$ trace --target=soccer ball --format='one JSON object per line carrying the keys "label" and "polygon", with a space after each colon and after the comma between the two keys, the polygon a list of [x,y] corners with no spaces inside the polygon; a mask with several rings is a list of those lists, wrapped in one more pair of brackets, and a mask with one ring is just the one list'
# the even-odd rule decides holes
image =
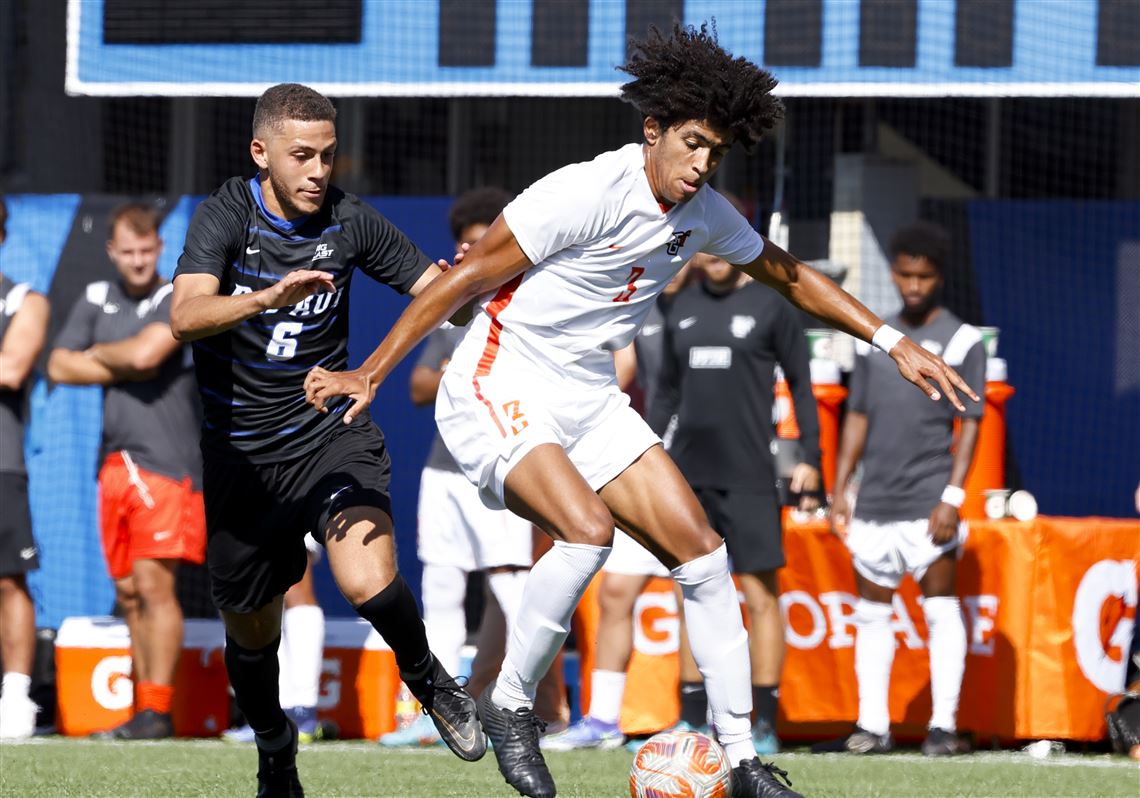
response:
{"label": "soccer ball", "polygon": [[680,731],[666,731],[653,736],[638,751],[630,771],[630,798],[728,798],[731,792],[731,766],[723,749],[708,736],[696,732]]}

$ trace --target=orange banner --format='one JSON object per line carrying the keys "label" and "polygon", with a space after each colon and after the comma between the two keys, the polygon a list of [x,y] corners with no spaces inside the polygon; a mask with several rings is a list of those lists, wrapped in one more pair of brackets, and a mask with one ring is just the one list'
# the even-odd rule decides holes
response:
{"label": "orange banner", "polygon": [[[968,649],[958,726],[981,737],[1097,740],[1105,735],[1102,708],[1106,696],[1121,689],[1137,604],[1137,576],[1140,565],[1140,522],[1105,519],[1041,518],[1031,522],[973,522],[960,564],[958,586],[967,629]],[[857,716],[857,687],[854,674],[854,605],[857,598],[849,554],[823,524],[789,525],[784,536],[788,565],[781,573],[782,604],[786,625],[787,656],[781,688],[779,731],[790,739],[814,736],[839,724],[851,724]],[[627,734],[644,734],[670,725],[678,718],[677,609],[669,580],[654,580],[639,599],[635,611],[635,654],[630,666],[621,723]],[[890,711],[896,734],[920,736],[930,715],[929,674],[926,629],[916,585],[908,577],[896,595],[894,625],[898,647],[892,671]],[[582,618],[596,616],[596,606],[586,605]],[[593,661],[588,645],[582,662]],[[593,635],[579,635],[579,647]],[[589,671],[583,666],[583,683],[587,684]]]}

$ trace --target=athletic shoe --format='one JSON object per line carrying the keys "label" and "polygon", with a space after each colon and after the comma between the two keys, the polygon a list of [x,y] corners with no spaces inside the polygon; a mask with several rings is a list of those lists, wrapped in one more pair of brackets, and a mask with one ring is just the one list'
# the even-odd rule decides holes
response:
{"label": "athletic shoe", "polygon": [[937,728],[931,728],[921,747],[923,755],[932,757],[961,755],[969,752],[969,745],[953,731]]}
{"label": "athletic shoe", "polygon": [[[789,789],[791,782],[786,772],[772,763],[762,763],[757,757],[750,760],[743,760],[732,770],[732,798],[804,798],[801,794]],[[779,782],[781,778],[787,786]]]}
{"label": "athletic shoe", "polygon": [[478,711],[497,760],[499,769],[505,780],[521,794],[530,798],[554,798],[556,791],[553,779],[546,765],[539,746],[539,737],[545,725],[529,707],[513,711],[498,707],[492,701],[493,684],[486,688],[478,702]]}
{"label": "athletic shoe", "polygon": [[91,735],[94,739],[107,740],[147,740],[166,739],[174,736],[173,724],[170,713],[162,713],[149,709],[138,711],[127,721],[117,727]]}
{"label": "athletic shoe", "polygon": [[7,740],[16,740],[29,738],[34,734],[37,714],[39,708],[36,703],[26,696],[13,696],[0,698],[0,739]]}
{"label": "athletic shoe", "polygon": [[304,791],[299,779],[296,763],[296,757],[298,746],[298,734],[296,725],[291,719],[285,718],[291,739],[282,749],[272,752],[267,752],[258,747],[258,755],[259,765],[257,774],[258,784],[257,798],[304,798]]}
{"label": "athletic shoe", "polygon": [[762,720],[753,725],[752,736],[755,752],[759,755],[765,755],[769,756],[778,753],[780,749],[780,743],[774,728],[770,724]]}
{"label": "athletic shoe", "polygon": [[392,748],[407,747],[427,747],[444,744],[441,737],[431,718],[425,715],[420,715],[415,721],[405,728],[382,735],[379,739],[380,746]]}
{"label": "athletic shoe", "polygon": [[246,724],[240,727],[236,727],[226,730],[222,735],[222,739],[227,742],[238,743],[242,744],[255,742],[255,733],[250,725]]}
{"label": "athletic shoe", "polygon": [[[711,729],[706,725],[695,727],[683,720],[679,720],[675,725],[657,733],[672,732],[696,732],[715,739],[715,736]],[[650,737],[632,738],[626,742],[625,747],[628,752],[636,754]]]}
{"label": "athletic shoe", "polygon": [[424,713],[431,718],[443,741],[459,757],[468,761],[476,761],[486,753],[487,743],[484,731],[481,727],[474,699],[465,689],[466,677],[452,678],[435,658],[426,676],[416,680],[404,680],[409,689],[420,702]]}
{"label": "athletic shoe", "polygon": [[540,746],[543,750],[556,751],[567,751],[588,748],[607,750],[617,748],[622,744],[624,737],[617,723],[607,723],[586,715],[560,734],[544,736],[540,741]]}
{"label": "athletic shoe", "polygon": [[310,744],[323,738],[323,727],[318,721],[316,707],[298,707],[284,708],[285,714],[298,726],[298,738],[300,744]]}

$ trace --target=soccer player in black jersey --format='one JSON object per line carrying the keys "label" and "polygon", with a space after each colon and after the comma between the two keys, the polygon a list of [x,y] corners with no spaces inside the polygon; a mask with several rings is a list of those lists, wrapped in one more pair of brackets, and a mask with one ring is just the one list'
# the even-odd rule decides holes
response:
{"label": "soccer player in black jersey", "polygon": [[326,547],[332,572],[342,593],[393,649],[403,679],[434,719],[445,741],[462,759],[477,760],[487,748],[471,697],[432,657],[414,596],[397,571],[389,495],[390,463],[381,432],[365,412],[345,423],[346,400],[317,413],[305,402],[303,379],[315,365],[339,370],[347,367],[348,289],[355,269],[403,293],[415,296],[442,271],[374,209],[328,184],[336,147],[335,110],[326,98],[305,86],[285,83],[266,90],[254,111],[251,154],[260,171],[254,179],[231,178],[195,210],[175,277],[171,326],[177,338],[194,342],[194,358],[204,409],[202,440],[208,535],[207,557],[213,595],[227,628],[225,662],[238,704],[255,732],[259,751],[258,796],[302,796],[295,763],[297,730],[280,708],[277,661],[283,593],[303,576],[306,561],[304,534],[309,531]]}

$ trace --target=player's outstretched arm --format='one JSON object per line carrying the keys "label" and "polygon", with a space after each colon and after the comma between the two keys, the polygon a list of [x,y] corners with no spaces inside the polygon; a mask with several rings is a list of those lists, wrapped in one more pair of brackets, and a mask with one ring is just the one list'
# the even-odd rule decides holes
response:
{"label": "player's outstretched arm", "polygon": [[370,404],[377,388],[395,366],[425,337],[467,303],[499,287],[523,272],[532,265],[520,247],[501,215],[465,256],[462,266],[449,270],[430,282],[412,301],[377,348],[357,370],[333,373],[317,367],[311,370],[305,381],[306,400],[318,411],[327,412],[326,401],[337,396],[350,396],[355,402],[345,413],[344,420],[347,425]]}
{"label": "player's outstretched arm", "polygon": [[837,329],[879,346],[889,353],[896,363],[902,376],[916,385],[933,400],[939,400],[943,393],[958,410],[965,411],[955,389],[959,390],[976,402],[980,399],[958,373],[941,359],[885,326],[883,321],[856,299],[825,276],[765,239],[764,250],[752,263],[739,266],[743,271],[777,290],[795,305]]}
{"label": "player's outstretched arm", "polygon": [[227,296],[218,296],[220,282],[216,276],[203,273],[180,274],[175,277],[171,309],[171,332],[178,341],[192,341],[222,332],[269,309],[291,306],[318,292],[336,292],[333,276],[330,272],[302,269],[291,272],[270,287],[257,291]]}

